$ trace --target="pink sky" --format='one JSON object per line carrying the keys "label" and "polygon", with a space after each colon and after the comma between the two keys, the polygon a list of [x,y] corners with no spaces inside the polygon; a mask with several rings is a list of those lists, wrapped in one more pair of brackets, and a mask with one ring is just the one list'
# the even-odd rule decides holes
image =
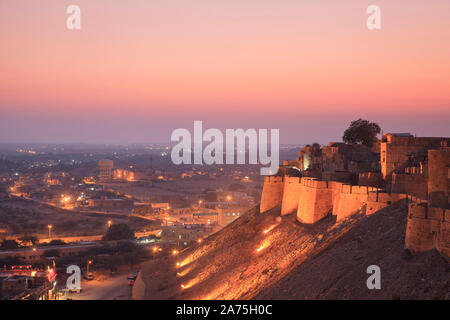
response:
{"label": "pink sky", "polygon": [[[450,136],[450,0],[371,0],[303,0],[239,0],[218,1],[206,0],[131,0],[0,0],[0,142],[125,142],[168,141],[171,131],[179,127],[192,128],[193,120],[203,120],[206,127],[233,128],[279,128],[283,143],[325,142],[340,139],[349,121],[363,117],[379,122],[384,131],[406,131],[428,136]],[[382,12],[382,31],[369,31],[366,27],[366,7],[371,4],[380,5]],[[82,28],[78,32],[66,29],[66,8],[70,3],[79,5],[82,12]]]}

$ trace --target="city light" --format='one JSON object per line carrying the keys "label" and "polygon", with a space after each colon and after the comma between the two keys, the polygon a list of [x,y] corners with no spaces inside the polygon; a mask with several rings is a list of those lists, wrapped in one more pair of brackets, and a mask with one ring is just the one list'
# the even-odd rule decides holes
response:
{"label": "city light", "polygon": [[185,268],[184,269],[179,271],[178,273],[177,271],[177,276],[180,277],[184,276],[189,273],[192,269],[193,267],[191,266],[189,266]]}
{"label": "city light", "polygon": [[279,225],[277,224],[275,224],[269,227],[269,228],[264,230],[263,233],[266,234],[272,230]]}
{"label": "city light", "polygon": [[267,240],[264,240],[262,244],[256,249],[256,253],[260,253],[263,250],[267,248],[270,244],[271,243]]}
{"label": "city light", "polygon": [[177,250],[173,250],[172,253],[173,255],[177,255],[178,253],[178,251]]}

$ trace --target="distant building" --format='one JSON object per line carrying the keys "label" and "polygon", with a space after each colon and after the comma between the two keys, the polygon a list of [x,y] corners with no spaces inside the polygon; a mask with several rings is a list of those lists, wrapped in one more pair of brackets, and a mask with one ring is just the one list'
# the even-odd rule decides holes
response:
{"label": "distant building", "polygon": [[134,206],[134,201],[129,199],[89,199],[88,203],[89,207],[103,209],[121,209],[125,210],[132,209]]}
{"label": "distant building", "polygon": [[6,300],[48,300],[55,299],[55,288],[56,282],[55,280],[56,274],[53,269],[49,267],[47,271],[39,270],[34,270],[27,267],[26,269],[10,270],[6,270],[0,273],[0,298]]}
{"label": "distant building", "polygon": [[151,206],[153,210],[154,213],[160,213],[168,211],[170,208],[170,207],[169,203],[152,203]]}
{"label": "distant building", "polygon": [[196,241],[200,238],[204,238],[212,233],[213,229],[209,226],[204,224],[176,224],[168,226],[163,226],[161,236],[162,240],[175,241],[181,246],[183,245],[187,245],[191,242]]}
{"label": "distant building", "polygon": [[114,180],[125,181],[131,182],[136,180],[135,172],[133,170],[123,169],[115,169],[113,173],[113,178]]}
{"label": "distant building", "polygon": [[232,222],[236,219],[240,217],[243,213],[249,209],[250,208],[245,208],[233,207],[229,206],[231,207],[226,207],[218,208],[218,221],[219,225],[224,226],[225,226]]}
{"label": "distant building", "polygon": [[194,223],[209,224],[217,224],[219,219],[218,218],[218,212],[216,211],[212,212],[201,212],[193,213],[193,221]]}
{"label": "distant building", "polygon": [[98,177],[100,181],[106,181],[111,179],[112,177],[112,170],[114,166],[114,162],[112,160],[106,159],[102,159],[104,160],[99,160],[98,164],[98,168],[99,172],[98,173]]}

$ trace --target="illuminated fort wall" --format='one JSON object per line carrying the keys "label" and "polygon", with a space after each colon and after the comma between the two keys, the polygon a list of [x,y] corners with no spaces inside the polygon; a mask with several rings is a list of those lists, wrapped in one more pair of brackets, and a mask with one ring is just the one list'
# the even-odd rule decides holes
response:
{"label": "illuminated fort wall", "polygon": [[381,189],[373,187],[348,185],[340,182],[330,181],[320,181],[314,178],[304,177],[300,178],[296,177],[266,177],[264,184],[260,212],[265,212],[281,204],[281,211],[282,215],[293,213],[297,213],[297,220],[302,223],[308,224],[312,224],[331,214],[336,215],[338,220],[342,220],[351,215],[360,212],[367,214],[371,214],[388,206],[406,204],[406,194],[389,194],[381,192]]}
{"label": "illuminated fort wall", "polygon": [[[392,192],[387,193],[376,187],[346,184],[342,182],[332,181],[322,181],[309,177],[265,177],[260,212],[264,212],[280,205],[282,215],[296,212],[298,221],[307,224],[312,224],[331,214],[335,215],[338,221],[346,218],[357,212],[369,215],[388,207],[405,206],[409,202],[405,244],[407,248],[417,252],[427,251],[435,248],[446,257],[450,257],[450,208],[449,204],[450,170],[450,150],[445,143],[440,149],[432,150],[426,150],[427,168],[426,173],[400,174],[392,172]],[[423,149],[435,144],[438,139],[420,139],[412,138],[406,141],[413,142],[415,150]],[[402,159],[398,158],[394,167],[397,168]],[[411,150],[407,142],[407,147],[402,151]]]}
{"label": "illuminated fort wall", "polygon": [[279,176],[268,176],[270,177],[265,177],[264,182],[260,205],[260,213],[264,212],[274,208],[282,203],[284,187],[284,181],[283,177]]}
{"label": "illuminated fort wall", "polygon": [[297,212],[297,220],[302,223],[311,224],[316,222],[322,219],[332,212],[333,204],[332,189],[328,188],[328,182],[315,180],[314,178],[302,178]]}
{"label": "illuminated fort wall", "polygon": [[286,215],[297,211],[301,186],[299,177],[287,177],[287,175],[284,179],[284,190],[282,200],[281,215]]}

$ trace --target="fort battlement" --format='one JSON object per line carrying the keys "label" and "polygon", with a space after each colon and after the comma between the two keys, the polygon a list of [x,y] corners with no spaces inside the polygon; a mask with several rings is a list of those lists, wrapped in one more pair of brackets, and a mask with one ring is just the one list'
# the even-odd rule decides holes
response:
{"label": "fort battlement", "polygon": [[408,202],[408,197],[406,194],[394,193],[389,194],[384,192],[374,191],[376,192],[369,192],[365,209],[365,214],[370,215],[385,208],[392,206],[393,207],[405,207]]}
{"label": "fort battlement", "polygon": [[321,181],[316,178],[306,177],[266,177],[263,189],[263,195],[260,208],[260,213],[269,210],[281,204],[281,214],[286,215],[296,212],[298,221],[309,224],[315,223],[330,214],[336,215],[338,221],[346,218],[358,212],[362,212],[368,215],[372,214],[389,206],[399,207],[400,206],[405,206],[407,202],[420,203],[426,203],[426,200],[413,196],[402,193],[386,193],[380,188],[368,186],[352,185],[335,181]]}
{"label": "fort battlement", "polygon": [[300,183],[300,179],[302,178],[298,177],[291,177],[288,176],[284,177],[284,179],[285,183],[290,184],[298,184]]}
{"label": "fort battlement", "polygon": [[284,181],[284,177],[280,176],[268,176],[264,178],[264,182],[273,183],[282,183]]}
{"label": "fort battlement", "polygon": [[344,184],[341,189],[340,191],[341,193],[350,194],[364,194],[366,195],[370,193],[368,192],[374,192],[381,191],[382,189],[374,187],[365,186],[353,185]]}
{"label": "fort battlement", "polygon": [[340,190],[336,190],[334,203],[333,210],[333,215],[337,215],[337,220],[341,220],[351,215],[361,211],[364,207],[368,200],[368,196],[369,192],[379,190],[376,188],[364,186],[359,186],[344,184],[340,186]]}
{"label": "fort battlement", "polygon": [[428,202],[428,201],[422,198],[416,197],[417,196],[407,195],[408,202],[410,203],[414,203],[418,204],[423,203],[427,204]]}
{"label": "fort battlement", "polygon": [[[275,189],[277,192],[270,197],[265,195],[264,200],[260,208],[260,212],[263,212],[281,204],[281,214],[285,215],[296,212],[298,221],[308,224],[315,223],[330,214],[336,215],[339,221],[357,212],[363,211],[367,214],[371,214],[392,204],[401,202],[406,204],[406,195],[382,193],[380,188],[365,186],[351,185],[335,181],[321,181],[316,178],[306,177],[285,177],[284,181],[278,177],[265,178],[265,186],[262,193]],[[283,191],[278,190],[282,185]]]}
{"label": "fort battlement", "polygon": [[410,203],[408,210],[408,218],[405,239],[405,247],[417,252],[422,252],[434,249],[436,249],[445,257],[450,257],[450,210],[434,207],[430,207],[425,203]]}
{"label": "fort battlement", "polygon": [[328,188],[328,181],[321,181],[316,178],[304,177],[305,178],[301,178],[301,183],[304,187],[305,186],[313,188]]}

